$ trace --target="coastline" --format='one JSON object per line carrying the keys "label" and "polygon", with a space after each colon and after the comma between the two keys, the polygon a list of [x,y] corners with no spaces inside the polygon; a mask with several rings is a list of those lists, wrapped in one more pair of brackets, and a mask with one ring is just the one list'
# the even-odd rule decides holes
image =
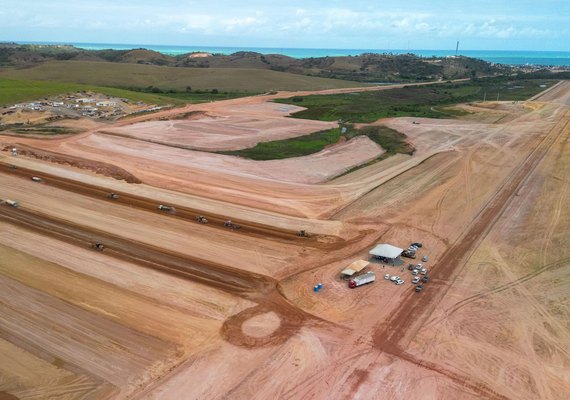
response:
{"label": "coastline", "polygon": [[[319,49],[285,48],[247,47],[201,46],[129,44],[91,43],[65,42],[47,42],[13,41],[18,44],[45,45],[70,45],[87,50],[102,50],[106,49],[121,50],[128,50],[142,48],[159,52],[168,55],[175,56],[192,52],[203,52],[223,54],[230,54],[241,51],[249,51],[264,54],[279,54],[299,59],[312,57],[355,56],[365,53],[372,53],[401,54],[412,53],[418,56],[426,58],[434,56],[443,57],[455,55],[455,50],[424,50],[382,49]],[[520,66],[537,66],[541,65],[553,67],[570,66],[570,51],[526,51],[504,50],[463,50],[459,49],[458,55],[479,59],[493,63]]]}

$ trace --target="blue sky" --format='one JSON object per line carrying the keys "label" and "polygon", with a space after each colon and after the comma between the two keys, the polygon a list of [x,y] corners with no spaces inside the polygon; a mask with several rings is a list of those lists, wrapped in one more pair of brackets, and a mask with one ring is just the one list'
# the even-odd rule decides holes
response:
{"label": "blue sky", "polygon": [[570,50],[570,0],[474,0],[470,1],[448,0],[395,0],[361,1],[330,0],[326,1],[304,0],[271,1],[251,0],[202,1],[142,0],[132,1],[112,0],[67,1],[59,0],[2,0],[0,11],[0,41],[40,41],[223,46],[328,48],[387,49],[450,49],[458,39],[463,49],[502,50]]}

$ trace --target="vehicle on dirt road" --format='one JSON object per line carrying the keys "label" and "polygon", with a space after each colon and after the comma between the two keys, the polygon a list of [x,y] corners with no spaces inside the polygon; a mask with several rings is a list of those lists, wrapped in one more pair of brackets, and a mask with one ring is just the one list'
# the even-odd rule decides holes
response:
{"label": "vehicle on dirt road", "polygon": [[423,289],[423,285],[418,285],[417,287],[416,285],[415,291],[417,292],[421,292]]}
{"label": "vehicle on dirt road", "polygon": [[371,283],[375,281],[376,277],[375,273],[371,271],[367,272],[367,273],[357,276],[350,280],[348,284],[349,288],[354,288],[367,284]]}
{"label": "vehicle on dirt road", "polygon": [[170,212],[174,210],[175,209],[171,206],[161,204],[159,205],[158,206],[158,210],[163,211]]}
{"label": "vehicle on dirt road", "polygon": [[396,281],[396,285],[401,285],[405,283],[405,281],[401,279],[400,279]]}
{"label": "vehicle on dirt road", "polygon": [[32,181],[37,182],[43,182],[43,179],[39,177],[35,176],[34,175],[31,179]]}
{"label": "vehicle on dirt road", "polygon": [[407,268],[408,270],[413,271],[414,269],[414,264],[409,264]]}
{"label": "vehicle on dirt road", "polygon": [[420,278],[418,277],[417,277],[412,280],[412,284],[416,284],[420,282]]}
{"label": "vehicle on dirt road", "polygon": [[414,246],[418,248],[422,248],[423,246],[423,244],[419,242],[414,242],[410,244],[412,245],[410,246]]}
{"label": "vehicle on dirt road", "polygon": [[426,268],[422,268],[420,273],[423,275],[426,275],[427,274],[427,270]]}
{"label": "vehicle on dirt road", "polygon": [[119,195],[115,193],[109,193],[107,196],[107,198],[115,200],[119,199]]}
{"label": "vehicle on dirt road", "polygon": [[389,279],[394,282],[395,282],[401,278],[398,276],[393,276]]}
{"label": "vehicle on dirt road", "polygon": [[390,275],[388,274],[387,273],[384,277],[384,279],[389,280],[390,280]]}
{"label": "vehicle on dirt road", "polygon": [[12,207],[17,208],[19,207],[19,203],[16,201],[8,199],[1,201],[1,204],[5,204]]}
{"label": "vehicle on dirt road", "polygon": [[426,283],[430,280],[429,276],[424,276],[422,280],[425,284]]}
{"label": "vehicle on dirt road", "polygon": [[412,275],[416,276],[417,275],[419,274],[419,270],[415,269],[412,271]]}

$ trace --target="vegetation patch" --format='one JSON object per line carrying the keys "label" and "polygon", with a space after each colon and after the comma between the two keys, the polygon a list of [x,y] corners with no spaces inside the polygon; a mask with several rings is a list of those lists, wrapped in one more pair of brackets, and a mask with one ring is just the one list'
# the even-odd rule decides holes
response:
{"label": "vegetation patch", "polygon": [[456,104],[485,100],[498,100],[518,101],[527,99],[555,84],[559,80],[537,78],[531,76],[526,78],[504,77],[477,79],[462,83],[446,83],[434,85],[408,86],[403,88],[366,92],[329,95],[316,95],[275,100],[277,102],[302,106],[308,109],[293,114],[292,117],[328,121],[334,121],[340,119],[344,121],[369,123],[382,118],[411,116],[416,117],[439,118],[447,118],[461,114],[451,111],[447,111],[444,107]]}
{"label": "vegetation patch", "polygon": [[341,134],[340,128],[317,132],[312,134],[300,137],[282,140],[258,143],[257,145],[251,148],[240,150],[217,152],[221,154],[230,155],[256,160],[270,160],[281,159],[304,156],[316,153],[323,150],[327,146],[338,142],[342,135],[349,140],[359,136],[366,136],[383,148],[386,152],[384,157],[398,153],[408,154],[412,155],[415,150],[412,145],[406,141],[407,137],[403,134],[399,132],[384,126],[369,126],[358,130],[348,125],[345,133]]}
{"label": "vegetation patch", "polygon": [[63,135],[68,134],[77,133],[77,130],[70,128],[65,127],[49,126],[37,126],[33,127],[25,128],[20,128],[12,129],[12,132],[20,134],[41,135]]}
{"label": "vegetation patch", "polygon": [[257,143],[255,147],[240,150],[217,152],[221,154],[237,156],[254,160],[270,160],[281,159],[304,156],[316,153],[322,150],[327,146],[338,142],[341,136],[339,127],[334,129],[316,132],[309,135],[289,139]]}
{"label": "vegetation patch", "polygon": [[141,101],[148,104],[163,104],[184,103],[184,101],[169,97],[147,93],[141,93],[121,89],[88,85],[70,83],[43,81],[21,80],[6,79],[0,77],[0,105],[8,105],[26,101],[39,99],[69,93],[84,91],[96,92],[111,96],[128,99],[134,102]]}

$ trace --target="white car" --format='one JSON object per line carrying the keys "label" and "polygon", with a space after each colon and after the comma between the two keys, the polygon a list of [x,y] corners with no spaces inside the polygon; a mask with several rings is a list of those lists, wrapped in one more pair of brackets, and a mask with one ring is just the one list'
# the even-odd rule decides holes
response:
{"label": "white car", "polygon": [[415,268],[418,269],[422,269],[423,268],[423,264],[420,263],[419,262]]}
{"label": "white car", "polygon": [[427,271],[426,267],[425,269],[424,267],[422,270],[421,268],[421,273],[422,275],[426,275]]}
{"label": "white car", "polygon": [[396,285],[401,285],[405,283],[405,281],[400,279],[396,281]]}
{"label": "white car", "polygon": [[412,284],[416,284],[420,282],[420,278],[418,277],[417,277],[412,280]]}
{"label": "white car", "polygon": [[390,279],[390,275],[388,274],[387,273],[384,277],[384,279],[389,280]]}
{"label": "white car", "polygon": [[419,270],[416,269],[412,271],[412,275],[416,276],[417,274],[418,276]]}
{"label": "white car", "polygon": [[400,278],[399,276],[393,276],[389,279],[394,282],[395,282],[401,279]]}

